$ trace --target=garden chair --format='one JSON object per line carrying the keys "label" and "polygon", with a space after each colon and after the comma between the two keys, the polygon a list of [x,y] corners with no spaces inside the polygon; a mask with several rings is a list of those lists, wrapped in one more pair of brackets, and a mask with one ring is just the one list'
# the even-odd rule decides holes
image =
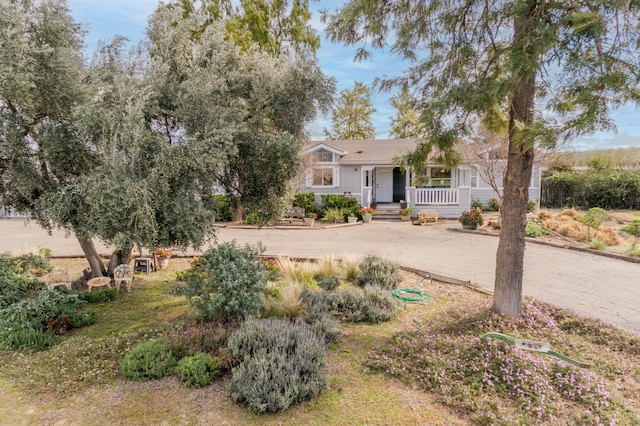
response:
{"label": "garden chair", "polygon": [[134,276],[134,270],[132,266],[125,264],[119,264],[114,270],[114,279],[117,291],[119,289],[122,283],[124,283],[126,290],[127,288],[128,293],[131,289]]}
{"label": "garden chair", "polygon": [[70,290],[72,289],[72,278],[71,274],[68,269],[65,268],[61,269],[55,269],[44,277],[45,284],[49,290],[53,290],[58,287],[65,287]]}

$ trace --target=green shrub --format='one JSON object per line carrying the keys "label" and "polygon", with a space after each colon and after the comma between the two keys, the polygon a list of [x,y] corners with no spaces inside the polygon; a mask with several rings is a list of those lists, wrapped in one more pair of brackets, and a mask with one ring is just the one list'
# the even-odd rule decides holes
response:
{"label": "green shrub", "polygon": [[20,266],[20,262],[18,257],[13,257],[8,253],[0,253],[0,310],[25,298],[31,298],[43,288],[43,284]]}
{"label": "green shrub", "polygon": [[199,353],[207,353],[215,355],[219,352],[220,348],[226,347],[226,343],[232,329],[220,323],[208,322],[183,322],[175,324],[172,328],[165,331],[165,340],[171,351],[177,358],[181,358]]}
{"label": "green shrub", "polygon": [[88,292],[83,292],[79,293],[78,298],[90,304],[94,304],[105,303],[110,302],[116,299],[117,295],[117,289],[109,287],[110,288],[101,288],[97,290]]}
{"label": "green shrub", "polygon": [[176,361],[168,346],[160,339],[155,339],[150,341],[140,344],[132,349],[124,358],[121,363],[121,367],[123,374],[127,379],[134,380],[152,380],[161,378],[171,373],[173,369],[176,365]]}
{"label": "green shrub", "polygon": [[321,340],[328,344],[332,342],[336,341],[341,331],[340,326],[333,316],[334,307],[331,298],[330,293],[323,291],[304,290],[300,296],[305,305],[304,320],[312,329]]}
{"label": "green shrub", "polygon": [[525,234],[527,237],[536,238],[544,235],[548,235],[549,233],[548,231],[535,222],[528,222],[525,228]]}
{"label": "green shrub", "polygon": [[221,369],[218,359],[208,354],[202,353],[198,353],[192,356],[184,358],[179,362],[177,367],[178,375],[183,383],[188,388],[201,388],[209,385],[217,378],[221,375]]}
{"label": "green shrub", "polygon": [[213,200],[216,220],[221,221],[231,221],[231,216],[229,198],[225,195],[219,194],[213,196]]}
{"label": "green shrub", "polygon": [[96,312],[92,310],[86,310],[83,312],[79,312],[71,310],[66,310],[65,313],[67,316],[68,321],[71,328],[80,328],[95,324],[96,320]]}
{"label": "green shrub", "polygon": [[299,207],[304,209],[306,213],[315,213],[319,214],[322,210],[320,206],[315,203],[315,193],[299,193],[294,196],[293,204],[294,207]]}
{"label": "green shrub", "polygon": [[324,290],[331,291],[337,288],[340,284],[340,278],[336,275],[329,276],[317,276],[316,279],[318,286]]}
{"label": "green shrub", "polygon": [[483,204],[480,200],[476,199],[472,199],[470,207],[475,209],[479,209],[482,210],[484,206],[483,205]]}
{"label": "green shrub", "polygon": [[606,243],[596,238],[594,238],[590,241],[589,246],[591,249],[601,251],[606,249],[607,245]]}
{"label": "green shrub", "polygon": [[376,286],[367,286],[363,289],[351,287],[346,290],[332,293],[332,305],[343,317],[347,322],[365,322],[374,324],[389,321],[397,315],[402,307],[401,302],[394,298],[389,291]]}
{"label": "green shrub", "polygon": [[403,278],[397,266],[393,263],[382,259],[373,255],[369,255],[362,260],[359,264],[360,273],[356,276],[356,283],[361,286],[372,285],[391,290],[396,288]]}
{"label": "green shrub", "polygon": [[42,351],[47,350],[58,343],[60,338],[50,331],[36,330],[28,328],[20,328],[9,333],[4,337],[2,341],[5,347],[12,350],[25,350]]}
{"label": "green shrub", "polygon": [[48,320],[59,317],[63,313],[76,310],[84,302],[80,300],[76,294],[70,294],[65,292],[53,291],[49,291],[45,289],[37,294],[33,299],[24,299],[5,308],[0,311],[0,328],[5,329],[0,332],[0,337],[7,329],[28,328],[36,330],[43,330]]}
{"label": "green shrub", "polygon": [[249,225],[259,225],[260,223],[260,216],[256,213],[250,213],[246,216],[245,221],[245,223]]}
{"label": "green shrub", "polygon": [[496,198],[492,198],[488,201],[487,206],[487,210],[492,211],[498,211],[500,206],[499,203],[499,202]]}
{"label": "green shrub", "polygon": [[224,322],[232,322],[257,313],[262,305],[262,298],[266,288],[266,271],[260,255],[265,249],[259,244],[255,247],[247,245],[243,248],[238,247],[234,241],[229,243],[224,243],[207,251],[202,257],[196,260],[190,269],[179,275],[179,279],[186,284],[175,289],[176,294],[186,296],[189,301],[197,310],[198,317],[207,320],[214,319]]}
{"label": "green shrub", "polygon": [[537,206],[537,201],[535,200],[528,200],[527,205],[527,210],[528,212],[532,212],[536,210]]}
{"label": "green shrub", "polygon": [[357,216],[359,215],[360,205],[355,198],[336,194],[327,194],[321,196],[323,205],[322,208],[323,215],[326,216],[326,210],[333,209],[339,210],[342,212],[343,220],[339,222],[345,222],[347,221],[346,217],[350,214]]}
{"label": "green shrub", "polygon": [[556,173],[544,180],[544,185],[549,193],[558,193],[557,197],[547,197],[544,207],[562,207],[567,205],[578,208],[587,209],[594,207],[610,210],[615,209],[640,209],[640,174],[629,171],[597,170],[591,170],[586,172],[562,172]]}
{"label": "green shrub", "polygon": [[632,244],[632,249],[635,249],[636,247],[638,237],[640,237],[640,220],[634,220],[628,225],[624,226],[621,230],[621,231],[629,234],[634,237],[634,240]]}
{"label": "green shrub", "polygon": [[328,223],[342,223],[345,221],[344,216],[344,210],[339,208],[329,208],[324,211],[322,220]]}
{"label": "green shrub", "polygon": [[324,346],[322,342],[306,323],[277,319],[252,319],[245,322],[229,339],[228,345],[231,355],[240,359],[240,364],[233,370],[233,374],[228,386],[231,398],[237,402],[244,402],[252,413],[277,412],[287,409],[291,404],[313,398],[326,388],[327,382],[320,372],[323,366]]}

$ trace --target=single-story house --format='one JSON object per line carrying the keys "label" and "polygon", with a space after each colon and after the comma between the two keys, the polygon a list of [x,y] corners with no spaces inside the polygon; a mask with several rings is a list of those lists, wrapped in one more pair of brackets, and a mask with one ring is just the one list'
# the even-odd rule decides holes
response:
{"label": "single-story house", "polygon": [[[435,210],[442,218],[458,218],[463,211],[470,209],[472,200],[477,200],[486,205],[491,198],[497,198],[495,191],[481,178],[483,174],[479,172],[481,164],[461,164],[454,168],[449,168],[436,164],[426,164],[424,171],[427,183],[419,187],[413,186],[414,179],[409,171],[403,171],[394,163],[394,159],[415,149],[418,139],[393,139],[389,140],[336,140],[311,142],[302,153],[306,166],[305,175],[300,184],[299,192],[313,192],[317,197],[316,202],[320,203],[323,194],[340,194],[356,198],[361,205],[366,206],[397,203],[404,199],[415,212],[422,210]],[[539,164],[535,164],[529,189],[529,199],[538,202],[540,195],[541,170]],[[501,177],[497,176],[498,186],[501,186]]]}

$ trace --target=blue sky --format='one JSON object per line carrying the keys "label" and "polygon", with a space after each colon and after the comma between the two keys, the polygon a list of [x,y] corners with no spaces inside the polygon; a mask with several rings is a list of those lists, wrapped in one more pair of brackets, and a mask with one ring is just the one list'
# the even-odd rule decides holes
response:
{"label": "blue sky", "polygon": [[[136,43],[143,38],[148,18],[159,4],[159,0],[67,0],[71,13],[77,22],[85,24],[88,31],[85,41],[88,55],[92,53],[99,40],[111,39],[116,35],[124,36]],[[323,71],[337,79],[338,90],[353,88],[354,81],[361,81],[369,86],[376,77],[399,75],[406,66],[399,57],[383,52],[375,52],[372,58],[364,62],[354,62],[355,47],[330,43],[324,36],[322,31],[323,25],[320,21],[319,9],[327,9],[331,11],[341,6],[344,2],[332,1],[311,2],[310,6],[314,12],[311,24],[322,38],[321,48],[318,53],[318,60]],[[608,149],[633,146],[640,147],[640,127],[638,123],[640,116],[638,108],[632,105],[628,105],[614,112],[613,117],[617,127],[618,133],[599,133],[572,141],[561,148],[566,150]],[[373,91],[372,102],[377,111],[372,116],[377,138],[385,138],[389,137],[390,121],[395,112],[388,100],[394,93],[380,93]],[[312,139],[324,139],[323,128],[330,127],[330,117],[320,117],[308,127]]]}

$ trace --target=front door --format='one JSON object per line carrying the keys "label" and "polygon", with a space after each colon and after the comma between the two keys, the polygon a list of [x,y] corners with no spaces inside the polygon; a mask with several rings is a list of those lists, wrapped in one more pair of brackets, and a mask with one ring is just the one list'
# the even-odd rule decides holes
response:
{"label": "front door", "polygon": [[399,202],[405,199],[405,193],[406,181],[405,172],[402,172],[398,166],[393,169],[393,190],[392,201],[395,203]]}
{"label": "front door", "polygon": [[380,168],[379,167],[375,169],[376,173],[375,172],[376,203],[391,203],[393,198],[393,171],[392,167]]}

